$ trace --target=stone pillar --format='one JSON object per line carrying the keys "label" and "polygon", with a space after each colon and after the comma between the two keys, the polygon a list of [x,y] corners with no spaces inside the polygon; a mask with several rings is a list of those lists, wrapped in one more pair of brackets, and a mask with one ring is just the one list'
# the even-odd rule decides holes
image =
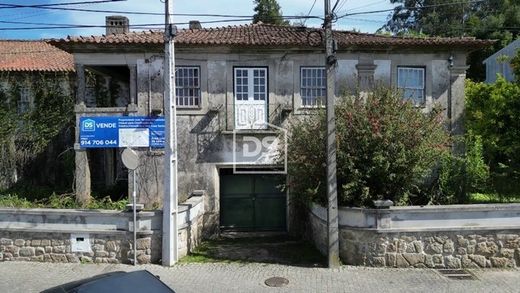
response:
{"label": "stone pillar", "polygon": [[130,93],[129,102],[131,106],[135,106],[137,103],[137,65],[129,65],[129,85],[129,91]]}
{"label": "stone pillar", "polygon": [[86,84],[85,73],[85,69],[83,64],[77,64],[75,65],[76,75],[76,91],[77,89],[76,96],[76,105],[86,104],[85,103],[85,94]]}
{"label": "stone pillar", "polygon": [[374,85],[374,76],[375,70],[377,66],[375,64],[371,63],[361,63],[356,65],[356,68],[358,72],[358,81],[359,89],[360,93],[365,94],[372,90]]}
{"label": "stone pillar", "polygon": [[448,100],[448,114],[450,121],[450,125],[451,131],[453,135],[460,135],[464,134],[464,126],[463,119],[464,121],[465,97],[464,86],[465,82],[467,66],[454,66],[450,68],[450,94]]}
{"label": "stone pillar", "polygon": [[79,144],[75,144],[75,187],[76,201],[80,203],[86,203],[90,200],[91,188],[91,179],[89,163],[88,159],[87,150],[83,149],[79,149]]}
{"label": "stone pillar", "polygon": [[84,65],[80,64],[76,64],[76,86],[77,90],[75,111],[76,115],[75,140],[74,150],[75,148],[75,186],[76,202],[85,203],[90,200],[91,188],[91,180],[89,164],[87,152],[85,149],[81,149],[79,143],[79,124],[80,118],[86,110],[85,101],[85,72]]}

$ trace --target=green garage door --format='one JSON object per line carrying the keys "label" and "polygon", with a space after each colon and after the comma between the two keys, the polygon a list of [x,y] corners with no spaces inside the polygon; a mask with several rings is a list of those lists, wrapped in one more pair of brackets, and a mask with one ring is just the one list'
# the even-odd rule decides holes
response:
{"label": "green garage door", "polygon": [[274,175],[247,175],[221,174],[220,185],[220,225],[222,229],[250,231],[286,231],[286,196],[284,192],[280,191],[280,185],[284,183],[284,176]]}

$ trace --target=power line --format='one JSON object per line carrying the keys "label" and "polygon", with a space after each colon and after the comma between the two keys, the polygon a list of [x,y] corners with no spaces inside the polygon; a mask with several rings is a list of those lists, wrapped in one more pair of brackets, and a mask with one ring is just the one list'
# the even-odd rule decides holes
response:
{"label": "power line", "polygon": [[[106,28],[106,25],[91,25],[69,24],[61,24],[63,25],[55,24],[46,24],[49,26],[29,27],[20,27],[0,28],[0,31],[4,31],[33,30],[40,30],[63,29],[88,28]],[[237,19],[226,19],[220,20],[202,21],[199,23],[205,23],[209,24],[214,23],[244,22],[252,20],[254,18],[250,17],[249,18]],[[145,29],[151,29],[164,26],[164,23],[151,23],[149,24],[140,24],[128,25],[132,28]],[[178,23],[174,23],[174,25],[189,25],[189,22],[180,22]]]}
{"label": "power line", "polygon": [[363,8],[369,7],[375,5],[387,2],[387,0],[377,0],[379,1],[369,3],[364,5],[358,6],[350,9],[351,11],[356,10]]}
{"label": "power line", "polygon": [[[312,12],[312,11],[314,8],[317,1],[318,0],[314,0],[314,1],[308,13],[307,12],[307,17],[309,17]],[[305,24],[307,19],[308,18],[304,19],[303,25],[305,26]]]}
{"label": "power line", "polygon": [[[160,16],[164,16],[164,13],[158,12],[148,12],[132,11],[110,10],[94,9],[80,8],[62,7],[48,6],[51,4],[45,5],[29,5],[7,4],[2,4],[5,5],[15,6],[18,8],[32,8],[52,10],[73,11],[79,12],[98,13],[122,14],[131,15],[141,15]],[[170,16],[182,16],[205,17],[220,17],[224,18],[249,17],[253,17],[248,15],[238,15],[216,14],[205,14],[183,13],[171,13]],[[283,16],[283,18],[291,19],[312,18],[321,19],[321,17],[317,16]],[[108,0],[101,0],[94,3],[109,2],[113,2]],[[115,1],[127,1],[125,0],[112,0]]]}
{"label": "power line", "polygon": [[342,2],[341,3],[338,7],[338,11],[342,11],[341,10],[347,2],[349,0],[341,0]]}
{"label": "power line", "polygon": [[336,1],[331,11],[331,13],[335,13],[334,12],[338,5],[340,1],[341,0],[336,0]]}
{"label": "power line", "polygon": [[[23,29],[31,30],[54,29],[62,29],[85,28],[106,28],[106,25],[73,24],[40,22],[34,22],[12,21],[7,20],[5,21],[0,21],[0,23],[11,24],[17,24],[39,26],[37,27],[8,27],[0,28],[0,30],[4,31],[13,30],[25,30]],[[221,19],[204,21],[200,21],[200,23],[205,23],[209,24],[214,23],[242,22],[247,21],[251,21],[253,18],[253,16],[235,16],[235,19]],[[146,28],[150,27],[163,26],[163,23],[149,23],[145,24],[132,24],[128,27],[137,28]],[[282,19],[299,19],[320,18],[315,16],[283,16]],[[175,23],[175,25],[188,25],[190,22],[178,22],[180,23]]]}
{"label": "power line", "polygon": [[16,4],[12,4],[0,3],[0,9],[9,9],[30,8],[39,8],[43,9],[50,8],[57,8],[56,6],[80,5],[93,4],[97,4],[111,2],[116,2],[127,1],[125,0],[100,0],[96,1],[92,1],[70,2],[59,3],[43,4],[28,5]]}

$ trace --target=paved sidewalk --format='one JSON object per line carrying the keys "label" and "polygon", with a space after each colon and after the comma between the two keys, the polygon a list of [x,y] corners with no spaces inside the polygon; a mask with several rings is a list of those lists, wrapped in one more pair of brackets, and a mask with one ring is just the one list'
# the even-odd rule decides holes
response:
{"label": "paved sidewalk", "polygon": [[[343,292],[354,292],[358,293],[377,292],[520,292],[520,270],[471,270],[478,280],[449,280],[434,270],[424,269],[389,269],[350,267],[346,266],[335,270],[320,268],[309,268],[257,263],[245,264],[191,264],[179,265],[169,268],[153,265],[140,266],[136,267],[124,265],[62,264],[18,262],[1,262],[0,267],[0,292],[37,292],[64,283],[89,277],[98,274],[120,270],[128,271],[138,269],[146,269],[157,275],[167,284],[177,292]],[[275,275],[289,279],[289,284],[282,288],[271,288],[264,285],[264,280]]]}

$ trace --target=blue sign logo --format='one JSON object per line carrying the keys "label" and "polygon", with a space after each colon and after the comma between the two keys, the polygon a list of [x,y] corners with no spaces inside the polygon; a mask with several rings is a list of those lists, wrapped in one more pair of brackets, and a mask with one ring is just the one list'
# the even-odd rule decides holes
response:
{"label": "blue sign logo", "polygon": [[165,122],[164,117],[126,116],[120,116],[114,117],[107,116],[103,117],[80,117],[80,126],[79,143],[81,148],[106,148],[141,147],[164,148],[165,142]]}
{"label": "blue sign logo", "polygon": [[90,119],[85,119],[87,120],[83,120],[81,128],[82,132],[83,131],[91,132],[96,130],[96,125],[94,120]]}

